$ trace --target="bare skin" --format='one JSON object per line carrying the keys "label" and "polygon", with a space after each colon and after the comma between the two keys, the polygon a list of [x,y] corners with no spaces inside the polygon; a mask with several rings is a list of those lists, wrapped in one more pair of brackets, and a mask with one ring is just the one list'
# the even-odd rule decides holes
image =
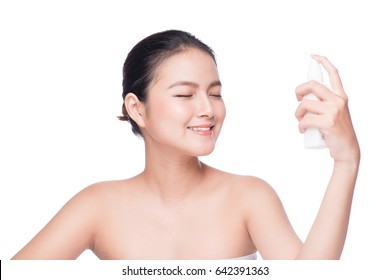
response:
{"label": "bare skin", "polygon": [[[298,107],[296,115],[301,133],[309,126],[318,127],[324,135],[334,162],[334,169],[316,219],[305,241],[301,241],[295,233],[276,193],[267,183],[259,178],[230,174],[205,165],[198,160],[198,156],[208,154],[213,150],[225,116],[223,101],[217,96],[220,92],[219,78],[215,64],[209,56],[202,52],[191,49],[166,60],[159,68],[158,74],[151,89],[149,101],[145,104],[141,102],[132,94],[127,95],[125,102],[129,114],[140,126],[145,142],[146,166],[142,173],[127,180],[103,182],[87,187],[70,200],[58,213],[13,259],[76,259],[85,249],[91,249],[100,259],[218,259],[235,258],[258,251],[264,259],[340,259],[345,240],[353,194],[360,158],[360,151],[349,114],[347,100],[336,69],[325,57],[314,56],[329,73],[332,90],[312,81],[296,88],[297,99],[301,101],[303,95],[313,91],[323,102],[303,100]],[[211,132],[199,132],[193,127],[212,126]],[[316,116],[308,118],[304,116],[306,112],[315,112]]]}

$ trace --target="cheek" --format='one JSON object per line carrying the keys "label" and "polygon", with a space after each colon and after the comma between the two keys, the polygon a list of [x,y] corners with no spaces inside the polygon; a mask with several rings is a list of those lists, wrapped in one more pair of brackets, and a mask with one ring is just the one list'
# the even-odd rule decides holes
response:
{"label": "cheek", "polygon": [[215,114],[217,117],[219,121],[223,122],[225,118],[226,114],[226,108],[224,103],[222,101],[220,105],[219,103],[218,106],[215,106]]}
{"label": "cheek", "polygon": [[170,108],[171,114],[173,114],[177,119],[181,118],[182,121],[186,121],[186,119],[191,118],[194,113],[194,105],[189,102],[171,102],[169,110]]}
{"label": "cheek", "polygon": [[190,104],[186,104],[183,102],[179,103],[167,100],[158,100],[150,105],[147,111],[147,117],[151,125],[161,125],[165,126],[177,125],[178,123],[185,124],[190,120],[193,112],[193,108]]}

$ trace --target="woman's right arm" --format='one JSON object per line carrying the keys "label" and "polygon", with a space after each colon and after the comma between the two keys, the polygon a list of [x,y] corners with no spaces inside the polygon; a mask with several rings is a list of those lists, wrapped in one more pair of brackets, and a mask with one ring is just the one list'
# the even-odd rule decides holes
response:
{"label": "woman's right arm", "polygon": [[63,206],[63,207],[41,231],[25,246],[11,259],[28,260],[34,259],[43,260],[64,260],[75,259],[85,250],[93,247],[94,239],[94,235],[96,227],[96,216],[98,209],[97,196],[98,194],[93,186],[83,190],[77,194]]}

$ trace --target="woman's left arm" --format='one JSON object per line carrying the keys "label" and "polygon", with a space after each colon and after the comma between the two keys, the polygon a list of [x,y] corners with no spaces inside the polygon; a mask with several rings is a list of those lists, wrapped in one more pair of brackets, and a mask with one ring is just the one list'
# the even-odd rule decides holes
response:
{"label": "woman's left arm", "polygon": [[[309,127],[317,127],[324,136],[334,162],[333,172],[331,177],[318,213],[311,229],[297,256],[298,259],[339,259],[343,249],[347,232],[353,195],[360,162],[360,149],[348,108],[348,98],[344,91],[340,77],[337,70],[325,57],[313,55],[313,59],[321,63],[329,75],[331,89],[315,81],[309,81],[296,88],[297,99],[301,102],[296,111],[296,116],[299,122],[299,128],[302,133]],[[303,99],[304,94],[314,93],[321,101]],[[306,115],[307,112],[314,113]]]}

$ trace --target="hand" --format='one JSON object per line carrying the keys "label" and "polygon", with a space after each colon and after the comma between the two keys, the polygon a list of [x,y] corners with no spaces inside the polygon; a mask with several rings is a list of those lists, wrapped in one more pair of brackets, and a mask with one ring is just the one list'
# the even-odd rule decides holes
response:
{"label": "hand", "polygon": [[[360,149],[353,126],[348,107],[348,98],[344,91],[338,71],[329,61],[326,57],[314,55],[311,57],[321,64],[328,73],[331,87],[330,89],[318,82],[313,80],[305,83],[296,88],[296,93],[297,99],[301,102],[296,111],[296,116],[299,122],[299,129],[302,134],[308,126],[318,128],[323,135],[328,146],[332,157],[336,163],[349,164],[359,164],[360,156]],[[303,96],[309,93],[314,93],[321,101],[303,99]],[[314,113],[305,116],[307,112]]]}

